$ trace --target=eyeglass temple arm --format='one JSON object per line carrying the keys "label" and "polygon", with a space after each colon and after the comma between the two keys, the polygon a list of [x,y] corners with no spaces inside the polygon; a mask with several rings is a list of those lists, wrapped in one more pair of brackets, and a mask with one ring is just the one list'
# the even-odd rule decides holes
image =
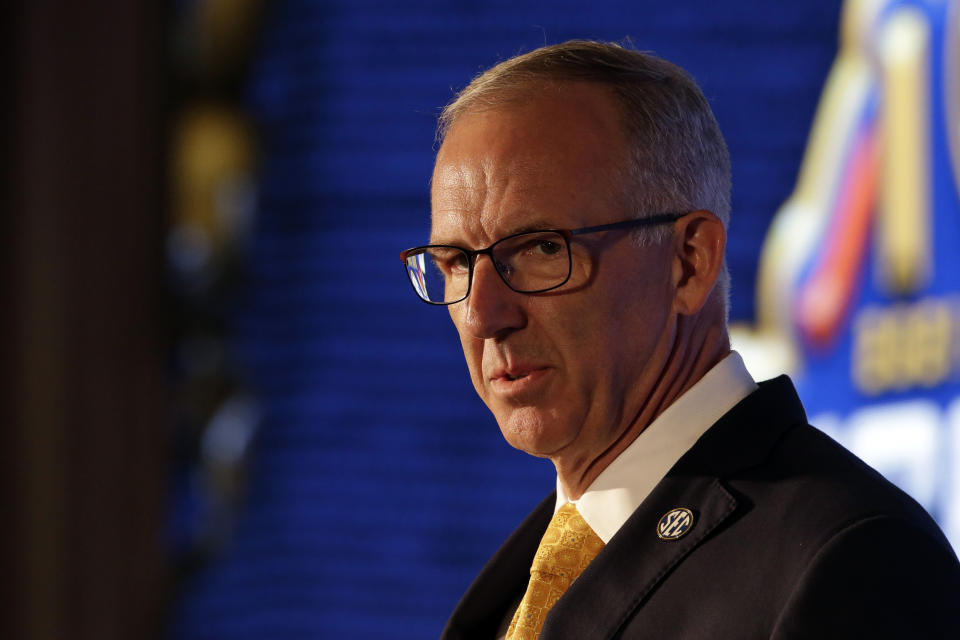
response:
{"label": "eyeglass temple arm", "polygon": [[591,233],[600,231],[634,227],[649,226],[673,222],[688,214],[689,212],[671,213],[660,214],[644,218],[633,219],[615,223],[586,227],[570,231],[570,235],[578,235]]}

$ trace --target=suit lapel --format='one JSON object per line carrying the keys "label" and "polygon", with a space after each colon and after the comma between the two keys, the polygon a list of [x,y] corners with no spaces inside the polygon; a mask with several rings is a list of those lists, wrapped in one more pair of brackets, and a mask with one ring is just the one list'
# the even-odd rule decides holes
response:
{"label": "suit lapel", "polygon": [[[738,501],[723,485],[724,480],[765,460],[779,439],[793,426],[806,423],[806,417],[789,378],[782,377],[760,384],[760,389],[729,411],[678,461],[548,614],[541,636],[541,640],[571,640],[581,638],[612,638],[650,595],[691,552],[706,541],[737,509]],[[679,506],[693,511],[694,521],[688,532],[677,540],[663,540],[657,534],[657,525],[661,517]]]}
{"label": "suit lapel", "polygon": [[530,565],[554,511],[556,495],[552,493],[541,502],[511,535],[491,558],[470,586],[452,614],[441,636],[441,640],[492,639],[508,608],[523,591],[528,583]]}
{"label": "suit lapel", "polygon": [[[661,482],[564,595],[548,616],[541,636],[542,640],[570,640],[586,638],[612,638],[628,617],[689,553],[704,541],[736,508],[737,502],[715,477],[681,478],[668,476]],[[684,507],[693,511],[693,524],[686,534],[675,540],[663,540],[657,534],[657,526],[661,516],[678,507]]]}

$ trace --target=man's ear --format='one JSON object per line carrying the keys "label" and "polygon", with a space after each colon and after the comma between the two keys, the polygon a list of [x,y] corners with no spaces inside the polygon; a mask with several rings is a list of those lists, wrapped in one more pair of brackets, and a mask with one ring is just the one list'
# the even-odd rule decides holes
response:
{"label": "man's ear", "polygon": [[674,303],[674,311],[684,315],[694,315],[702,308],[716,284],[722,269],[726,240],[726,232],[720,219],[713,213],[707,210],[696,210],[679,219],[675,224],[673,243],[674,248],[672,274],[675,288]]}

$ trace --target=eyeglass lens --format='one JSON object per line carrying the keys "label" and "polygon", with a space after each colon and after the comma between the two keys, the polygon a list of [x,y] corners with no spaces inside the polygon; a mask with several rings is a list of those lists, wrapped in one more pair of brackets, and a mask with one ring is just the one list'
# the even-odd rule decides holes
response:
{"label": "eyeglass lens", "polygon": [[[565,237],[556,231],[524,233],[508,237],[495,244],[491,249],[493,263],[503,280],[515,291],[528,293],[551,289],[565,282],[570,272],[570,261],[568,245]],[[421,298],[429,302],[449,304],[466,298],[470,285],[470,255],[457,247],[433,246],[407,255],[406,260],[408,274],[415,289]]]}

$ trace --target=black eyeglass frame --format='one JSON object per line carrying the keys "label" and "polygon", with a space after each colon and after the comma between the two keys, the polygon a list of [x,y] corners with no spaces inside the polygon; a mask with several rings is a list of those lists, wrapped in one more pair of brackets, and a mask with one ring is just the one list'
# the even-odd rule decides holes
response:
{"label": "black eyeglass frame", "polygon": [[[572,229],[540,229],[524,231],[505,236],[483,249],[473,250],[455,245],[443,244],[433,244],[414,247],[401,252],[400,256],[407,274],[407,278],[420,300],[428,304],[438,306],[448,306],[465,300],[472,290],[473,272],[478,255],[488,255],[498,276],[513,291],[523,294],[535,294],[547,292],[561,287],[569,281],[572,271],[572,253],[570,249],[570,241],[571,237],[604,231],[660,225],[674,222],[692,212],[688,211],[681,213],[664,213],[642,218],[638,218],[605,224]],[[542,289],[530,290],[517,289],[507,279],[493,257],[493,249],[501,243],[516,237],[524,235],[554,232],[562,236],[566,243],[568,263],[567,275],[562,282]],[[433,248],[446,248],[459,250],[468,256],[468,284],[464,295],[456,300],[439,302],[424,299],[420,294],[410,275],[407,257],[414,252],[424,253]]]}

